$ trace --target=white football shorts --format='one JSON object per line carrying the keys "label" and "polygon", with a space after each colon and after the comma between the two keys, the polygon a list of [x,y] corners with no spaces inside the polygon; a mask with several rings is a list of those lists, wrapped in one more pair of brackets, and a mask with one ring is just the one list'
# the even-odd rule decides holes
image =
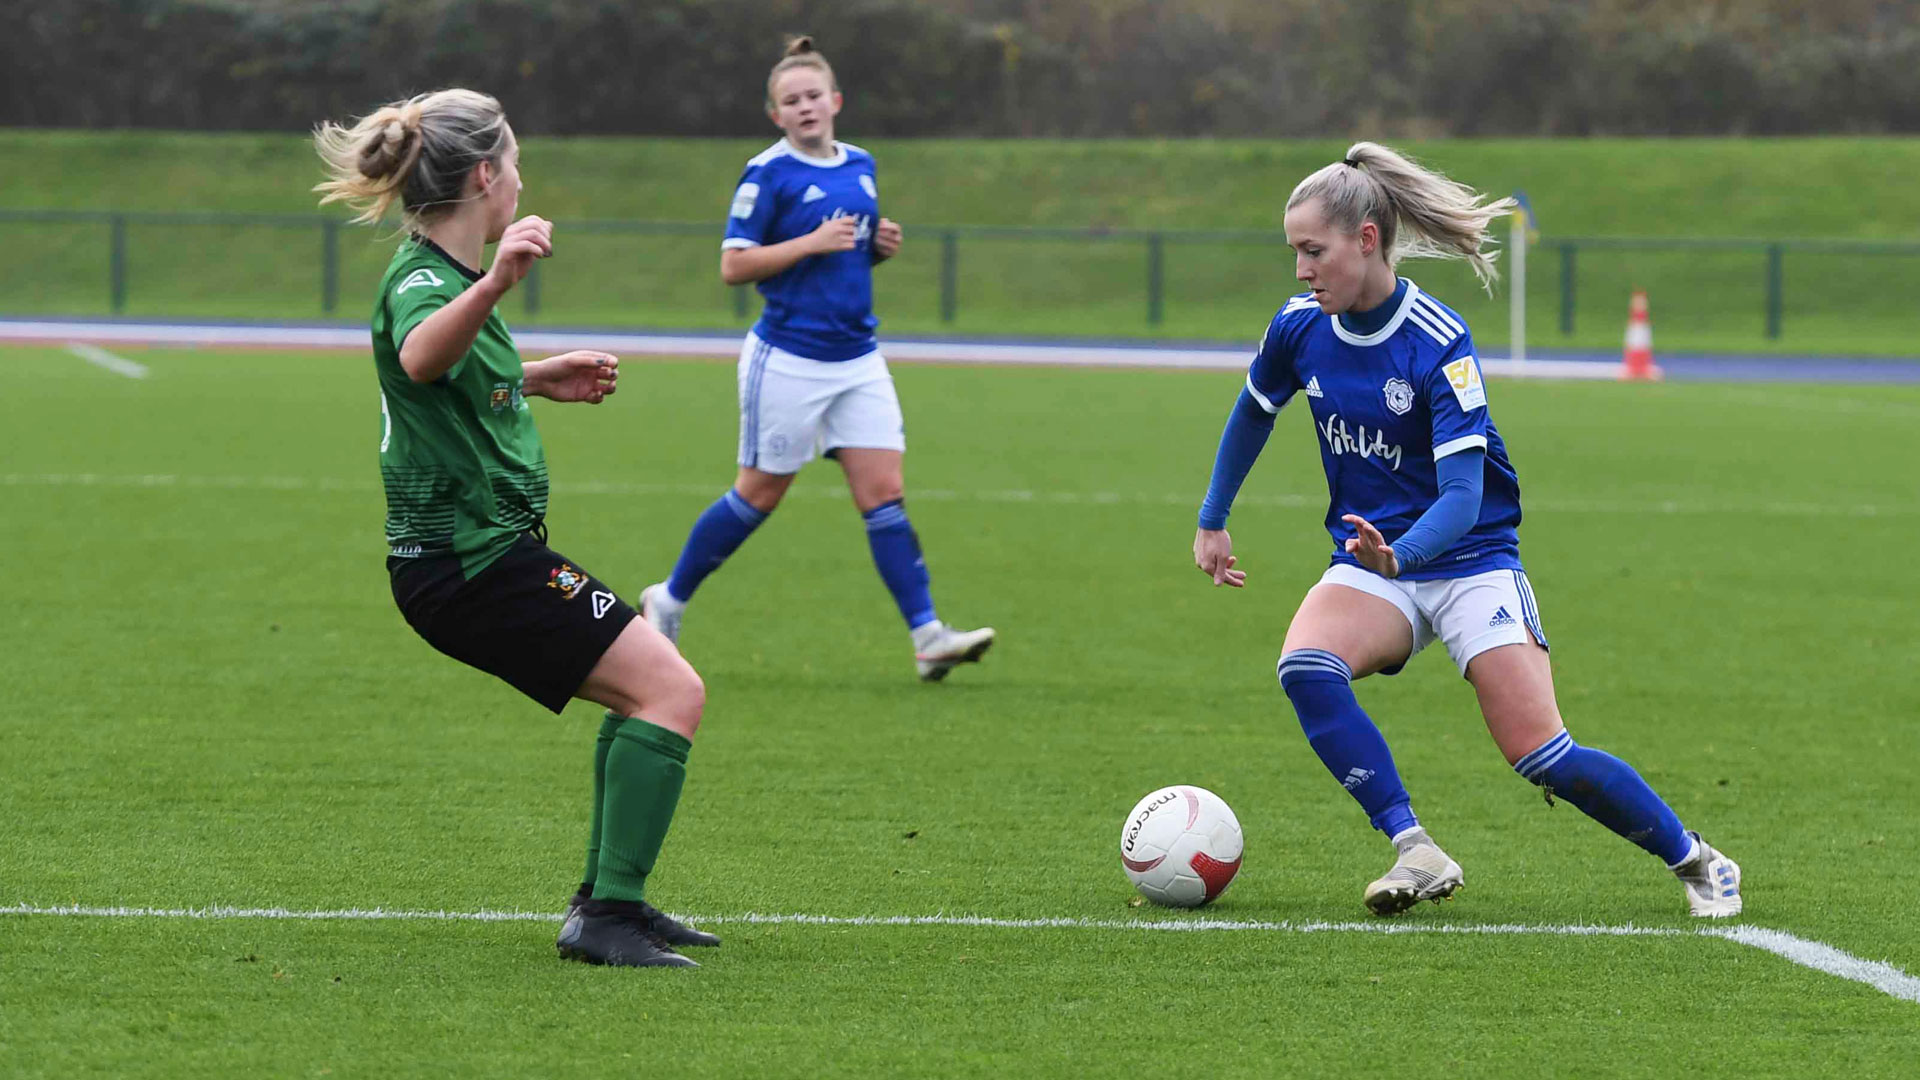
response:
{"label": "white football shorts", "polygon": [[737,369],[741,420],[738,464],[781,476],[794,473],[817,455],[845,448],[905,450],[903,418],[890,372],[882,354],[877,351],[843,362],[818,361],[786,352],[749,333],[744,341]]}
{"label": "white football shorts", "polygon": [[[1502,569],[1459,578],[1420,581],[1392,580],[1351,564],[1335,563],[1324,573],[1318,585],[1334,584],[1353,588],[1393,603],[1407,619],[1413,631],[1413,648],[1409,659],[1435,640],[1441,640],[1464,677],[1470,660],[1494,647],[1538,641],[1543,648],[1548,646],[1533,593],[1523,571]],[[1390,675],[1400,670],[1396,666],[1383,672]]]}

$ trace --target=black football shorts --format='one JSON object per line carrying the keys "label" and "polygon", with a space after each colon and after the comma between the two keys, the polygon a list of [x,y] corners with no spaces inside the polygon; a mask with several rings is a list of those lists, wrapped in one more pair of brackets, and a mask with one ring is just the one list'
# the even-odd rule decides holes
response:
{"label": "black football shorts", "polygon": [[560,713],[636,613],[612,588],[531,534],[520,536],[509,550],[469,581],[463,577],[458,558],[388,558],[393,595],[405,619],[422,638],[441,652],[503,680],[555,713]]}

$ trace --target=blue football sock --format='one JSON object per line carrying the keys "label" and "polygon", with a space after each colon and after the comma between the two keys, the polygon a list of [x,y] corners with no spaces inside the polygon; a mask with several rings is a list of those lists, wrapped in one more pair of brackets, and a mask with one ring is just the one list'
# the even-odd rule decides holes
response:
{"label": "blue football sock", "polygon": [[1281,658],[1278,669],[1281,685],[1293,705],[1312,748],[1333,775],[1362,806],[1374,827],[1390,838],[1419,825],[1384,738],[1357,701],[1351,687],[1351,670],[1339,656],[1323,650],[1301,649],[1288,652]]}
{"label": "blue football sock", "polygon": [[1679,819],[1628,763],[1602,751],[1579,746],[1565,730],[1521,759],[1513,767],[1523,777],[1572,804],[1607,828],[1661,859],[1670,867],[1677,866],[1692,853],[1692,841]]}
{"label": "blue football sock", "polygon": [[908,519],[902,500],[894,500],[876,507],[863,514],[873,559],[880,574],[911,630],[936,620],[935,608],[930,593],[930,580],[917,537]]}
{"label": "blue football sock", "polygon": [[668,591],[674,598],[684,602],[691,599],[701,582],[724,562],[769,515],[753,506],[732,488],[706,509],[694,524],[668,582]]}

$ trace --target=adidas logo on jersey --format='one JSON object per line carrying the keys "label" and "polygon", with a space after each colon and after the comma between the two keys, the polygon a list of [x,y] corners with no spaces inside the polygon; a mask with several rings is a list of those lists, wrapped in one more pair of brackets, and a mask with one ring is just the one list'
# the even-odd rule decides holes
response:
{"label": "adidas logo on jersey", "polygon": [[429,269],[423,267],[412,272],[395,288],[395,295],[403,294],[410,289],[417,286],[440,286],[444,284],[443,280]]}
{"label": "adidas logo on jersey", "polygon": [[1307,396],[1311,398],[1323,398],[1324,395],[1318,382],[1317,376],[1312,376],[1309,380],[1305,387],[1304,391]]}
{"label": "adidas logo on jersey", "polygon": [[808,203],[826,198],[826,194],[819,186],[810,184],[805,191],[801,200],[803,204]]}
{"label": "adidas logo on jersey", "polygon": [[1508,612],[1505,607],[1500,606],[1489,621],[1489,627],[1509,627],[1515,625],[1516,621]]}

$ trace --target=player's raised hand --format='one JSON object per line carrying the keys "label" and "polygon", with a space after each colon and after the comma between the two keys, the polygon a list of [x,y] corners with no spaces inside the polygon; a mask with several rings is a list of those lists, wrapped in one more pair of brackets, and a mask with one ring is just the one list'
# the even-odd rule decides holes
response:
{"label": "player's raised hand", "polygon": [[814,254],[824,254],[854,250],[857,243],[858,219],[851,217],[826,218],[809,236]]}
{"label": "player's raised hand", "polygon": [[1193,551],[1196,566],[1211,577],[1215,586],[1225,585],[1236,588],[1245,587],[1246,572],[1234,569],[1238,558],[1232,555],[1232,543],[1230,535],[1226,530],[1198,529],[1194,540]]}
{"label": "player's raised hand", "polygon": [[619,360],[610,354],[588,350],[578,350],[523,365],[523,393],[546,397],[554,401],[597,404],[616,391]]}
{"label": "player's raised hand", "polygon": [[503,292],[520,282],[530,270],[535,259],[549,257],[552,253],[552,223],[535,215],[528,215],[508,226],[497,245],[493,262],[488,271],[488,277],[493,278]]}
{"label": "player's raised hand", "polygon": [[1345,541],[1345,550],[1354,556],[1366,568],[1389,579],[1397,577],[1400,569],[1397,557],[1376,527],[1358,515],[1343,515],[1342,520],[1355,526],[1358,535]]}
{"label": "player's raised hand", "polygon": [[893,257],[899,251],[903,238],[903,232],[899,224],[885,217],[881,217],[874,233],[872,243],[874,252],[882,259]]}

